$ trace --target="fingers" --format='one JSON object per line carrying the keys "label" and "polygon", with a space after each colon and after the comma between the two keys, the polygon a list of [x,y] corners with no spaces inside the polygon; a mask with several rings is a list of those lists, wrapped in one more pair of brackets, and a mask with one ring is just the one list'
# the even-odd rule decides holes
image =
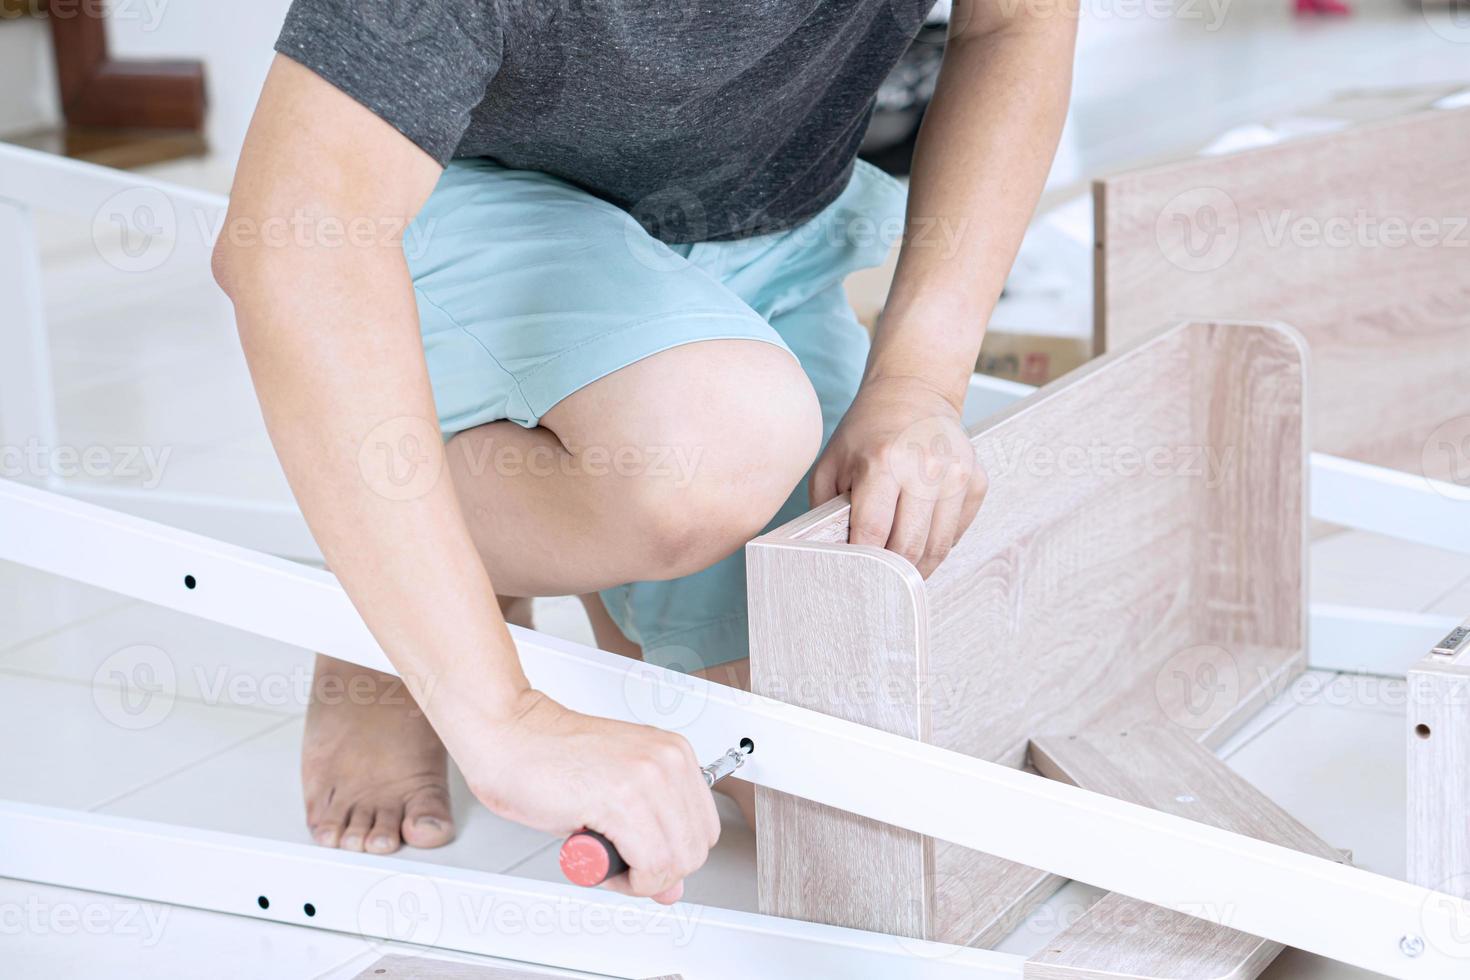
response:
{"label": "fingers", "polygon": [[812,470],[808,483],[810,507],[816,507],[836,497],[839,493],[837,477],[838,467],[825,452]]}
{"label": "fingers", "polygon": [[922,575],[927,578],[939,567],[973,522],[983,502],[988,486],[986,474],[977,465],[969,476],[963,493],[948,496],[936,502],[923,555],[917,564]]}
{"label": "fingers", "polygon": [[930,534],[930,529],[936,508],[936,502],[911,492],[903,492],[897,501],[892,529],[885,547],[917,566],[925,553]]}
{"label": "fingers", "polygon": [[893,529],[900,496],[900,486],[892,476],[882,469],[872,468],[858,478],[852,486],[849,537],[850,544],[885,547],[890,538]]}

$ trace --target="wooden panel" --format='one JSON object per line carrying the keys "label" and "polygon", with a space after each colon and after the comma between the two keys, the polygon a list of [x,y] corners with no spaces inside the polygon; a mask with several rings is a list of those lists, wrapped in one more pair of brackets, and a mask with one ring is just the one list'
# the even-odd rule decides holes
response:
{"label": "wooden panel", "polygon": [[[1273,326],[1193,324],[1169,330],[1136,348],[1097,360],[988,421],[971,437],[992,485],[979,519],[927,583],[891,553],[846,545],[848,505],[840,498],[749,545],[753,682],[757,691],[990,760],[1020,767],[1031,735],[1167,722],[1210,744],[1221,739],[1304,666],[1304,471],[1302,351],[1292,332]],[[961,943],[994,942],[1055,887],[1054,877],[968,850],[904,838],[885,839],[872,868],[851,860],[850,818],[760,793],[758,832],[762,912]],[[854,698],[841,684],[880,681],[890,694]],[[792,680],[826,680],[792,696]]]}
{"label": "wooden panel", "polygon": [[1470,651],[1456,656],[1426,656],[1409,673],[1408,732],[1408,878],[1409,882],[1470,899]]}
{"label": "wooden panel", "polygon": [[1449,479],[1454,456],[1425,446],[1435,428],[1470,415],[1470,275],[1466,271],[1470,256],[1470,109],[1436,110],[1359,124],[1338,132],[1224,156],[1197,158],[1110,177],[1095,184],[1097,254],[1095,315],[1100,350],[1123,347],[1184,316],[1279,319],[1299,329],[1311,345],[1314,375],[1312,417],[1315,449],[1364,461]]}
{"label": "wooden panel", "polygon": [[[1117,733],[1037,738],[1031,748],[1032,759],[1043,774],[1088,789],[1337,861],[1342,857],[1180,730],[1148,726]],[[1258,975],[1283,948],[1278,944],[1116,894],[1108,894],[1025,964],[1024,976],[1032,980],[1248,980]],[[1229,909],[1220,909],[1220,918],[1228,918]]]}
{"label": "wooden panel", "polygon": [[[760,650],[762,662],[783,664],[783,670],[752,670],[752,691],[906,737],[928,740],[926,699],[917,690],[928,632],[918,594],[923,585],[917,571],[892,554],[875,551],[856,560],[832,547],[819,545],[777,555],[758,549],[748,552],[751,651]],[[757,786],[758,906],[763,913],[918,938],[930,935],[933,842],[911,832]]]}

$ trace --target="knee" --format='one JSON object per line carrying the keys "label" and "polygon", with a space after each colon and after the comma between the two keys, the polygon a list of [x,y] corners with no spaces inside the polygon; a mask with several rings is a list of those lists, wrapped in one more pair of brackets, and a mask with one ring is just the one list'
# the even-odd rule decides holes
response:
{"label": "knee", "polygon": [[805,476],[821,445],[822,421],[818,398],[800,367],[790,355],[773,346],[768,351],[729,368],[703,390],[696,409],[675,421],[667,441],[675,460],[673,478],[639,481],[634,508],[640,519],[655,578],[672,578],[694,573],[738,551],[770,522]]}

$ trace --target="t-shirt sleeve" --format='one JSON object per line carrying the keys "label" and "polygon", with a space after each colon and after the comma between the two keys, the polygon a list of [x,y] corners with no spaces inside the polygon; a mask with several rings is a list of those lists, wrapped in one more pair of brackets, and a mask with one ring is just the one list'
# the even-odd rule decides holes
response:
{"label": "t-shirt sleeve", "polygon": [[384,119],[443,165],[448,163],[469,125],[471,111],[478,105],[501,62],[503,29],[497,3],[482,0],[293,0],[274,49],[308,68]]}

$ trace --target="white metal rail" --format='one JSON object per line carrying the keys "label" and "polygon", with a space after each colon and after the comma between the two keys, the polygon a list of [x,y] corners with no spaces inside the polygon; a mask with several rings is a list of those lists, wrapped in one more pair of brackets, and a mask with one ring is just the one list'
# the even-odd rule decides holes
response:
{"label": "white metal rail", "polygon": [[[1470,902],[948,751],[522,629],[514,636],[532,684],[576,711],[673,727],[690,739],[699,754],[713,756],[742,737],[754,740],[757,750],[741,773],[752,782],[1058,874],[1384,974],[1405,978],[1460,977],[1470,963]],[[392,669],[332,575],[37,489],[0,480],[0,557],[367,666]],[[875,548],[876,560],[902,560]]]}

